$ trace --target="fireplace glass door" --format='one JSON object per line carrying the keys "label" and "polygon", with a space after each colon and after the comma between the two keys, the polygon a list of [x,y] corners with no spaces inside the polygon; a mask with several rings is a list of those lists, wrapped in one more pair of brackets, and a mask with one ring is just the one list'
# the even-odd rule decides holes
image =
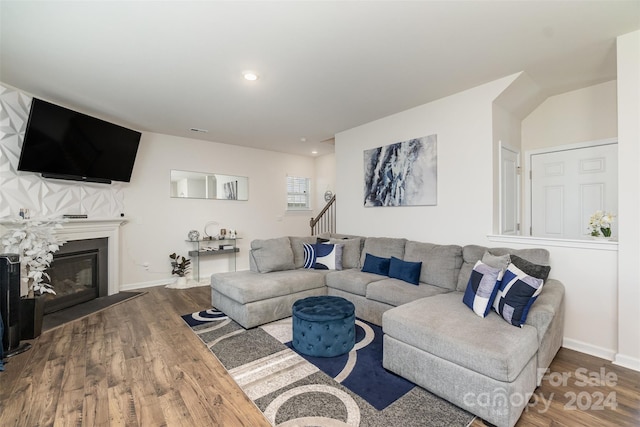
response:
{"label": "fireplace glass door", "polygon": [[66,255],[57,259],[47,271],[51,277],[51,283],[57,295],[47,295],[45,298],[45,313],[53,312],[67,307],[94,299],[98,297],[97,278],[97,253],[93,252]]}
{"label": "fireplace glass door", "polygon": [[107,279],[106,275],[107,239],[88,239],[86,240],[68,242],[61,247],[60,251],[54,254],[54,259],[47,271],[51,278],[50,282],[56,294],[45,294],[44,314],[50,313],[106,295]]}

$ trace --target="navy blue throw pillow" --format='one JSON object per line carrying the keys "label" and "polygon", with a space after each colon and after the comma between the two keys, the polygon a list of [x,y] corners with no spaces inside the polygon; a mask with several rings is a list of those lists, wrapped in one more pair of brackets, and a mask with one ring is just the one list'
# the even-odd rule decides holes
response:
{"label": "navy blue throw pillow", "polygon": [[392,256],[390,260],[389,275],[390,277],[399,279],[414,285],[419,285],[420,274],[421,270],[422,262],[411,262],[402,260]]}
{"label": "navy blue throw pillow", "polygon": [[361,271],[366,272],[387,276],[389,275],[390,259],[378,257],[367,253],[366,255],[364,264]]}

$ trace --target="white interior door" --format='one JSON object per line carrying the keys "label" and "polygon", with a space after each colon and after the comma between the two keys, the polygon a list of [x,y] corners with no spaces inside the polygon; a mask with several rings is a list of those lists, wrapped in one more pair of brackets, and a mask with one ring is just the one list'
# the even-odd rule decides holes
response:
{"label": "white interior door", "polygon": [[618,192],[617,177],[617,143],[531,155],[531,236],[573,239],[582,239],[589,235],[588,225],[589,217],[597,210],[616,212]]}
{"label": "white interior door", "polygon": [[520,160],[519,152],[504,145],[501,145],[500,158],[500,179],[501,183],[500,190],[500,234],[505,235],[520,235],[520,216],[519,212],[520,200]]}

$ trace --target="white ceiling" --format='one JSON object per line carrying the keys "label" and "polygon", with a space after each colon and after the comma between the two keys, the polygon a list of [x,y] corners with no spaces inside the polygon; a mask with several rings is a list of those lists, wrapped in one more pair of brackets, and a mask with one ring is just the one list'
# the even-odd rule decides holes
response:
{"label": "white ceiling", "polygon": [[[334,147],[326,141],[336,133],[523,70],[549,95],[615,79],[615,37],[640,28],[640,1],[309,1],[208,1],[46,2],[0,1],[0,81],[39,97],[140,130],[306,155],[315,149],[321,154],[332,152]],[[248,69],[257,71],[261,78],[255,82],[244,81],[241,72]],[[192,127],[210,130],[207,134],[190,132]]]}

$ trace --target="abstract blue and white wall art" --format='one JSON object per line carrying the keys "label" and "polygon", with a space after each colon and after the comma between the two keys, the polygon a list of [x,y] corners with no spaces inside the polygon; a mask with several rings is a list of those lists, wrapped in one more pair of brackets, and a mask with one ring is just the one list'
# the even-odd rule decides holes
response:
{"label": "abstract blue and white wall art", "polygon": [[364,206],[420,206],[437,204],[437,135],[432,135],[392,144],[364,151]]}

